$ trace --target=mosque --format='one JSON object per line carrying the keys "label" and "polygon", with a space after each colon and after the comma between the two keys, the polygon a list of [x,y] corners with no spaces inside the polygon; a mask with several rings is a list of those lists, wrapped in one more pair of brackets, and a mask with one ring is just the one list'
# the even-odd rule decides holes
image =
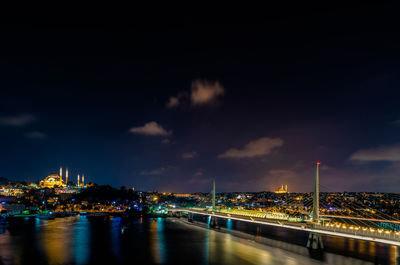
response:
{"label": "mosque", "polygon": [[288,189],[286,184],[284,188],[284,186],[283,183],[282,185],[279,189],[274,192],[279,194],[288,193]]}
{"label": "mosque", "polygon": [[[68,167],[66,170],[65,181],[63,178],[63,171],[61,166],[60,168],[60,172],[59,174],[55,173],[53,173],[49,175],[43,180],[41,180],[39,184],[43,188],[67,187],[68,181]],[[82,175],[82,179],[80,182],[80,176],[78,173],[77,180],[77,188],[81,188],[85,187],[85,182],[84,175]]]}

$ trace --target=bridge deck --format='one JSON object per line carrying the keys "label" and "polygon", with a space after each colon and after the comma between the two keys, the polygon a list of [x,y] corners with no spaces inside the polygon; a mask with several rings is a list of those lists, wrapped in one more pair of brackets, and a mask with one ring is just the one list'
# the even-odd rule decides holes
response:
{"label": "bridge deck", "polygon": [[309,232],[317,233],[327,235],[343,237],[356,239],[377,242],[392,245],[400,246],[400,236],[393,233],[388,234],[376,232],[358,230],[358,231],[334,227],[330,227],[308,223],[299,223],[283,221],[261,218],[231,214],[222,213],[196,209],[170,209],[170,211],[175,212],[185,212],[209,216],[215,216],[220,218],[229,219],[272,226],[304,231]]}

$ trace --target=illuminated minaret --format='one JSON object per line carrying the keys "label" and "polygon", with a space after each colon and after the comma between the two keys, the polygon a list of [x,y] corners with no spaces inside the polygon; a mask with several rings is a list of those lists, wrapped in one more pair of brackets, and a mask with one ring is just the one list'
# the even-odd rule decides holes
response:
{"label": "illuminated minaret", "polygon": [[60,181],[62,184],[62,167],[60,167],[60,175],[59,173],[60,177]]}
{"label": "illuminated minaret", "polygon": [[77,180],[77,185],[79,188],[80,184],[80,176],[78,173]]}
{"label": "illuminated minaret", "polygon": [[84,175],[82,175],[82,187],[84,187],[84,182],[85,178],[84,180]]}
{"label": "illuminated minaret", "polygon": [[65,182],[67,186],[68,184],[68,167],[66,170],[66,181]]}

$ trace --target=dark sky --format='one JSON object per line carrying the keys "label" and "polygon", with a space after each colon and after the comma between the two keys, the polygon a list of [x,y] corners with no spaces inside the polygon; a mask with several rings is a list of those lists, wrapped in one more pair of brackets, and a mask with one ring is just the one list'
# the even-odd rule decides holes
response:
{"label": "dark sky", "polygon": [[57,170],[60,165],[68,168],[74,181],[77,173],[86,174],[86,180],[118,187],[122,185],[139,189],[180,192],[210,191],[212,178],[216,178],[218,191],[250,191],[273,190],[286,183],[291,191],[310,191],[312,187],[315,161],[322,161],[321,178],[322,190],[373,191],[398,192],[400,188],[400,38],[396,9],[389,4],[381,5],[364,4],[356,7],[290,12],[278,12],[257,21],[245,24],[233,23],[232,17],[216,24],[195,16],[170,25],[166,20],[119,25],[2,25],[0,49],[0,175],[10,179],[36,181]]}

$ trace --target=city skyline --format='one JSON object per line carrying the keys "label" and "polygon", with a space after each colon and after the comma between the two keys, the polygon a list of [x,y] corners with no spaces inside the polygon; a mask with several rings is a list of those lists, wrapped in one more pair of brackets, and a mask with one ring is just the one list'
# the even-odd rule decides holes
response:
{"label": "city skyline", "polygon": [[154,190],[185,193],[210,191],[212,179],[216,180],[218,191],[274,191],[284,184],[293,192],[311,192],[315,161],[321,161],[321,184],[337,191],[397,192],[400,188],[400,123],[398,63],[400,39],[395,21],[396,15],[390,4],[378,6],[363,4],[354,12],[338,9],[319,12],[270,16],[256,24],[198,23],[195,19],[185,24],[113,26],[107,25],[53,26],[33,25],[3,25],[0,29],[4,42],[0,44],[3,56],[0,62],[2,95],[0,99],[0,176],[13,180],[39,181],[61,166],[69,168],[71,180],[83,172],[88,181],[115,186],[134,187],[139,190]]}

